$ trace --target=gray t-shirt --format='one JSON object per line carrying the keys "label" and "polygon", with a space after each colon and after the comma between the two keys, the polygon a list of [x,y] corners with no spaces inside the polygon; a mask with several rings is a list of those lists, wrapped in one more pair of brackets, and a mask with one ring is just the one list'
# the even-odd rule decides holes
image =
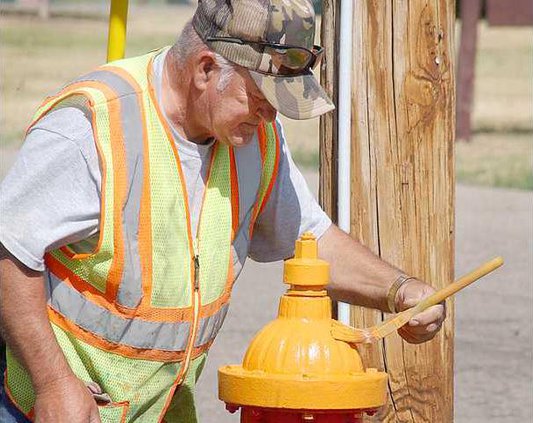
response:
{"label": "gray t-shirt", "polygon": [[[60,246],[87,240],[89,245],[97,241],[100,220],[101,172],[88,112],[74,107],[67,107],[49,113],[30,130],[12,168],[0,185],[0,242],[7,250],[28,267],[40,271],[45,270],[43,254]],[[312,231],[318,238],[330,227],[331,221],[317,203],[292,159],[283,134],[281,123],[276,120],[281,140],[281,150],[278,177],[267,204],[256,222],[252,240],[243,235],[234,241],[235,275],[239,273],[247,255],[258,261],[274,261],[286,258],[293,254],[295,239],[306,231]],[[192,229],[196,230],[213,143],[201,145],[188,141],[173,130],[172,135],[178,148],[191,209]],[[238,148],[236,154],[239,177],[243,182],[254,177],[253,151],[258,145],[255,139],[249,146]],[[161,96],[161,79],[164,57],[162,52],[154,62],[154,80],[157,97]],[[246,188],[240,182],[240,189]]]}

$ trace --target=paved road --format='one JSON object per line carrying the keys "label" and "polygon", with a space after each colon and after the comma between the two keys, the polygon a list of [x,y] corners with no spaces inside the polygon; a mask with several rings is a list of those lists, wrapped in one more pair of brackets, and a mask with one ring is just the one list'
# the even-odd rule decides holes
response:
{"label": "paved road", "polygon": [[[528,192],[457,186],[456,274],[461,274],[496,255],[503,255],[507,263],[496,275],[487,277],[483,282],[461,293],[456,300],[455,411],[456,423],[479,423],[488,421],[502,423],[523,423],[533,421],[532,325],[533,319],[533,192]],[[256,331],[276,316],[278,300],[284,289],[281,279],[281,263],[261,264],[249,261],[235,287],[231,310],[225,324],[210,353],[210,359],[197,388],[199,411],[202,423],[237,423],[238,417],[228,414],[217,397],[216,369],[221,365],[241,362],[247,345]],[[14,151],[0,150],[0,180],[14,156]],[[308,174],[308,181],[316,192],[317,174]]]}

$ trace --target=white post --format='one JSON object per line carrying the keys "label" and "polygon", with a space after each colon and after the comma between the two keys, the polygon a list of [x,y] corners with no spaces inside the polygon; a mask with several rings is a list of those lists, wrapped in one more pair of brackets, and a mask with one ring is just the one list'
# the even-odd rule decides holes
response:
{"label": "white post", "polygon": [[[350,232],[350,210],[351,184],[350,177],[351,155],[351,114],[352,44],[353,2],[356,0],[341,0],[340,15],[339,67],[338,112],[338,220],[339,228],[349,234]],[[342,303],[338,303],[338,320],[345,324],[350,325],[350,308],[348,304]]]}

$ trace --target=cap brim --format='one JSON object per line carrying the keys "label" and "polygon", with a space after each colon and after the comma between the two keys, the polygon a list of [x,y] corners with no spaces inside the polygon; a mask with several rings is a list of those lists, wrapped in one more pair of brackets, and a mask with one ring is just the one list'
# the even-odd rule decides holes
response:
{"label": "cap brim", "polygon": [[273,107],[282,114],[292,119],[300,120],[314,118],[334,109],[335,107],[316,79],[311,71],[307,74],[289,77],[285,76],[276,76],[268,75],[249,70],[250,74],[263,94]]}

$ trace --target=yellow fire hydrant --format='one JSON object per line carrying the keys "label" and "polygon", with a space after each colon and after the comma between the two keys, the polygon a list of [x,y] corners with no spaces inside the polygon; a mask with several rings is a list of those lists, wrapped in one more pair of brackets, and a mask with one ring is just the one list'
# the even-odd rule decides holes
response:
{"label": "yellow fire hydrant", "polygon": [[242,365],[229,365],[219,368],[219,398],[226,403],[226,407],[231,413],[241,408],[241,422],[282,423],[310,422],[321,423],[360,423],[364,413],[373,414],[386,402],[387,386],[387,374],[373,369],[365,369],[355,346],[332,338],[331,300],[325,289],[329,279],[329,264],[318,258],[318,248],[316,238],[310,233],[306,233],[296,242],[295,257],[285,262],[284,281],[290,287],[280,300],[278,318],[264,327],[253,339],[245,355]]}

